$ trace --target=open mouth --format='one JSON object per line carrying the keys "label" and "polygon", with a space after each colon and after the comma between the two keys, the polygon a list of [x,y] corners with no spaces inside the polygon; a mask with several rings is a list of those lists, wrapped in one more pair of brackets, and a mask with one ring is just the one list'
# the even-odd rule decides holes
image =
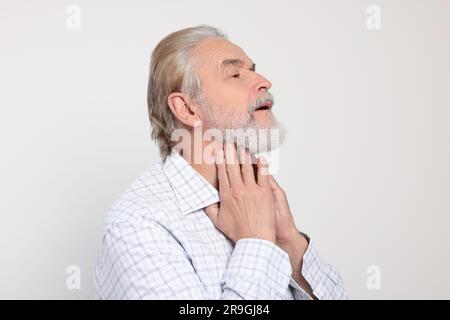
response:
{"label": "open mouth", "polygon": [[265,111],[270,110],[273,104],[272,101],[268,100],[266,101],[256,108],[255,111]]}

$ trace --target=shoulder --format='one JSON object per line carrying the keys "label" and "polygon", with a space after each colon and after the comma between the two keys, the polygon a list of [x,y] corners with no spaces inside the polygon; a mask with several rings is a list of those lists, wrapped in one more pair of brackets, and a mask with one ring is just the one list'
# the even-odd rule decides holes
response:
{"label": "shoulder", "polygon": [[162,169],[161,161],[150,167],[133,181],[126,188],[112,204],[106,214],[103,224],[103,231],[114,227],[114,226],[127,224],[138,225],[145,223],[145,220],[150,220],[157,221],[163,219],[166,215],[167,209],[174,200],[174,195],[169,183]]}

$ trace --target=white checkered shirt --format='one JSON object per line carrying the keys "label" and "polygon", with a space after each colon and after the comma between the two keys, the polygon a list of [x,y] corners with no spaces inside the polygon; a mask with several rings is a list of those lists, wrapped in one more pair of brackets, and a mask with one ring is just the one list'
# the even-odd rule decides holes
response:
{"label": "white checkered shirt", "polygon": [[[94,275],[97,299],[292,299],[312,299],[292,278],[292,269],[288,254],[272,242],[253,238],[241,239],[234,244],[213,225],[203,208],[219,201],[219,192],[177,153],[173,152],[165,161],[159,161],[129,186],[113,204],[106,217],[102,232],[100,245],[94,267]],[[317,299],[347,299],[342,279],[335,269],[322,260],[313,241],[309,239],[309,244],[303,258],[302,274],[311,286]]]}

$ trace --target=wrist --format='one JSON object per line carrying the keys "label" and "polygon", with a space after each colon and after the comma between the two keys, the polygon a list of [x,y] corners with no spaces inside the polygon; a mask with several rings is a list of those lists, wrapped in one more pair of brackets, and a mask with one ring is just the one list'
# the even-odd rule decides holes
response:
{"label": "wrist", "polygon": [[296,257],[301,259],[306,251],[309,245],[309,240],[300,232],[297,230],[291,234],[291,236],[286,238],[282,240],[279,240],[275,243],[292,257]]}
{"label": "wrist", "polygon": [[275,244],[277,243],[276,241],[276,237],[273,235],[263,235],[256,237],[263,240],[269,241]]}
{"label": "wrist", "polygon": [[292,227],[289,231],[283,234],[283,236],[281,236],[277,235],[276,239],[276,243],[279,245],[283,246],[288,245],[292,243],[298,242],[302,237],[301,233],[294,227]]}

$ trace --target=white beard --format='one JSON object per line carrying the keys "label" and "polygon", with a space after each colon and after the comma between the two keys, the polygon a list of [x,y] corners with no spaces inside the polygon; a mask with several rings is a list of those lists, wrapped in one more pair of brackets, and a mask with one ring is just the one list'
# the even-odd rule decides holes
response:
{"label": "white beard", "polygon": [[252,156],[261,153],[269,152],[278,148],[285,141],[285,128],[276,118],[270,109],[268,112],[270,125],[261,125],[256,122],[253,116],[254,111],[249,108],[245,119],[239,118],[233,118],[229,121],[225,121],[220,111],[223,108],[217,107],[212,107],[204,99],[200,99],[199,104],[203,117],[204,127],[211,129],[216,129],[221,132],[225,142],[235,142],[238,147],[246,148]]}

